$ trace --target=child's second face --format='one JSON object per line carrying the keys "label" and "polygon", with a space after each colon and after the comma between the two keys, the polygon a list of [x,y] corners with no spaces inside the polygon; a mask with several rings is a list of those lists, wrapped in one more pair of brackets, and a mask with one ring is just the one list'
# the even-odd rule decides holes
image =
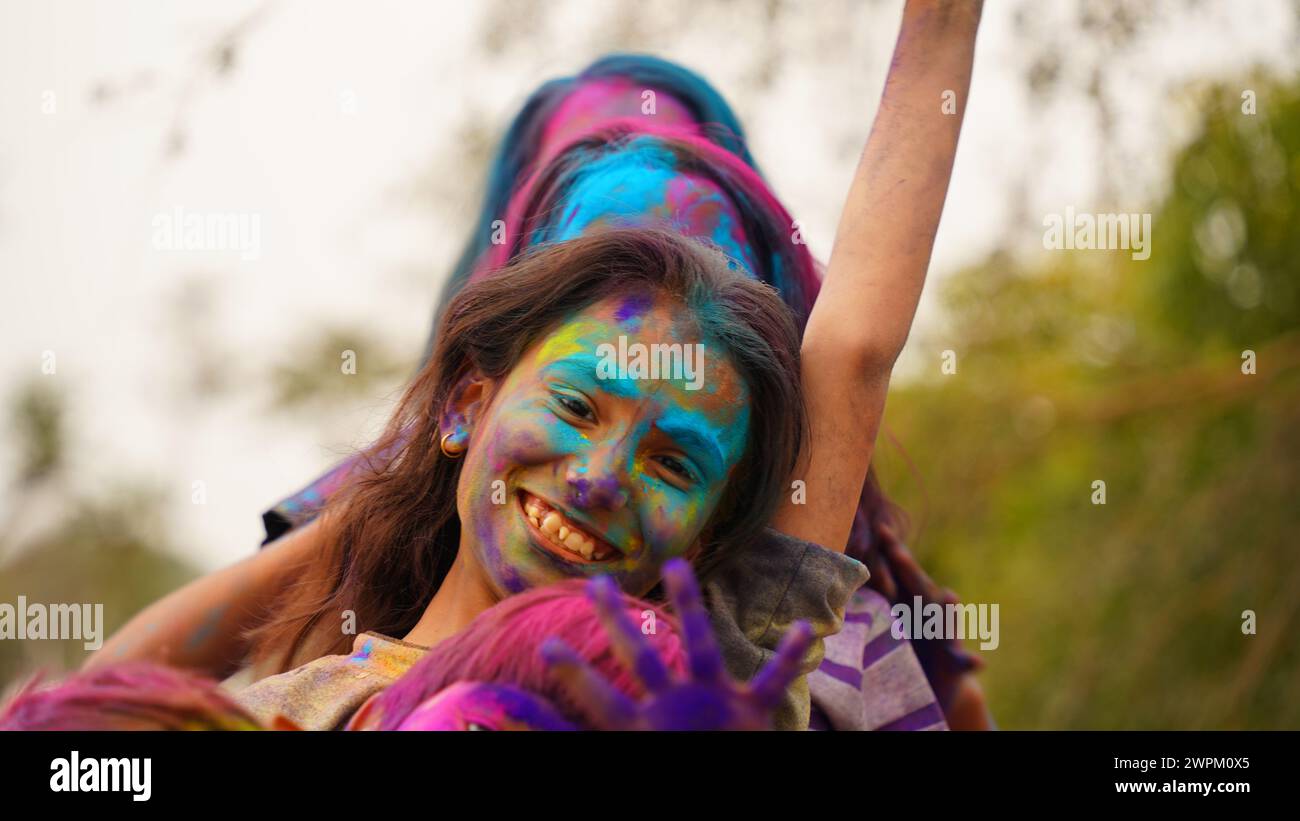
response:
{"label": "child's second face", "polygon": [[718,346],[702,338],[685,308],[670,300],[651,294],[607,299],[578,312],[528,350],[507,377],[492,387],[487,407],[474,423],[458,492],[463,543],[502,596],[567,577],[611,574],[628,593],[641,596],[655,586],[664,561],[688,553],[697,543],[744,451],[750,425],[747,388]]}
{"label": "child's second face", "polygon": [[[459,681],[450,685],[424,701],[401,720],[395,729],[411,731],[525,731],[529,730],[554,731],[576,729],[545,699],[514,686],[480,682]],[[349,720],[346,729],[352,731],[376,730],[382,725],[382,693],[376,693]]]}

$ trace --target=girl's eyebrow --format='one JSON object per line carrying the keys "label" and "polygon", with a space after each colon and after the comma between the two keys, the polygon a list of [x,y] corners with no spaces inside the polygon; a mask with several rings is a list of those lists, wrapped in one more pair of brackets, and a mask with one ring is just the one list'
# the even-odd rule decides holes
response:
{"label": "girl's eyebrow", "polygon": [[601,391],[616,397],[627,398],[635,398],[641,391],[634,379],[600,379],[598,369],[601,359],[593,354],[583,353],[576,353],[554,360],[543,367],[542,372],[560,372],[584,379]]}
{"label": "girl's eyebrow", "polygon": [[[723,473],[727,461],[715,437],[695,424],[689,419],[662,418],[653,423],[657,428],[684,448],[702,456],[707,468],[712,474]],[[637,392],[633,380],[620,379],[608,380],[598,378],[596,368],[601,359],[591,354],[576,353],[553,361],[544,366],[543,372],[564,372],[588,379],[590,384],[605,393],[618,397],[634,396]]]}
{"label": "girl's eyebrow", "polygon": [[579,376],[588,377],[596,382],[597,366],[600,360],[592,354],[576,353],[552,361],[543,367],[543,372],[562,371]]}
{"label": "girl's eyebrow", "polygon": [[721,473],[726,461],[714,437],[709,435],[688,421],[675,421],[671,419],[662,419],[655,422],[656,427],[683,447],[704,455],[711,464],[706,465],[713,473]]}

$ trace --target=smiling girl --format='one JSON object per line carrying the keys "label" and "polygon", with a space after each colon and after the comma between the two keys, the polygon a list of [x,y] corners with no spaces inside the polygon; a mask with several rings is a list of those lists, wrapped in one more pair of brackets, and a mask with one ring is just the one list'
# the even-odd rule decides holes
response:
{"label": "smiling girl", "polygon": [[[586,133],[579,115],[543,132],[536,172],[508,168],[492,182],[527,175],[528,182],[508,197],[506,245],[470,247],[449,290],[459,291],[438,326],[436,349],[408,391],[383,440],[333,477],[337,492],[312,491],[279,519],[303,524],[252,559],[198,582],[149,608],[103,648],[99,657],[147,657],[227,673],[252,651],[260,675],[346,652],[353,640],[339,624],[348,619],[377,635],[354,643],[375,686],[504,595],[557,577],[609,572],[633,595],[652,591],[664,558],[687,555],[704,575],[711,614],[733,676],[751,677],[787,626],[804,617],[822,638],[837,631],[849,596],[867,574],[841,554],[853,535],[892,367],[911,326],[944,200],[967,96],[979,2],[909,2],[880,110],[849,192],[820,296],[807,315],[817,282],[807,248],[789,241],[789,217],[729,150],[713,152],[717,123],[663,94],[665,118],[641,137]],[[596,345],[615,343],[621,333],[645,342],[702,344],[708,352],[706,390],[690,392],[671,381],[598,383],[591,366]],[[335,726],[359,693],[318,696],[344,680],[331,665],[307,665],[258,685],[266,697],[335,703],[340,710],[319,716],[319,726]],[[794,686],[777,726],[807,725],[807,684]],[[730,260],[661,234],[608,229],[651,224],[707,240]],[[564,98],[579,114],[627,97]],[[783,315],[771,292],[748,277],[768,282],[796,312]],[[801,388],[809,409],[811,437],[801,436]],[[665,285],[669,260],[681,262],[678,285]],[[805,483],[802,505],[786,494],[793,479]],[[807,316],[799,374],[797,330]],[[809,671],[821,657],[818,644],[806,659]]]}
{"label": "smiling girl", "polygon": [[[323,518],[303,530],[315,542],[308,566],[276,604],[276,613],[251,637],[261,673],[288,671],[262,679],[241,693],[241,702],[264,714],[280,713],[307,728],[333,728],[427,649],[459,633],[471,620],[507,596],[565,578],[611,577],[626,593],[641,597],[655,590],[667,560],[686,556],[707,579],[716,568],[720,596],[747,598],[749,609],[720,638],[732,664],[758,667],[794,619],[809,619],[820,637],[836,631],[845,600],[867,575],[857,561],[767,530],[802,446],[806,422],[800,392],[798,333],[788,311],[772,288],[746,277],[719,251],[660,230],[610,228],[539,249],[503,271],[467,285],[450,305],[434,354],[407,391],[364,468],[332,499]],[[697,391],[685,377],[607,379],[597,352],[621,336],[650,345],[702,346],[706,375]],[[773,598],[735,572],[763,555],[776,556]],[[807,722],[806,692],[796,690],[781,706],[779,721],[788,727]],[[339,629],[348,615],[370,632],[358,640]],[[804,673],[819,661],[815,651],[804,656]]]}

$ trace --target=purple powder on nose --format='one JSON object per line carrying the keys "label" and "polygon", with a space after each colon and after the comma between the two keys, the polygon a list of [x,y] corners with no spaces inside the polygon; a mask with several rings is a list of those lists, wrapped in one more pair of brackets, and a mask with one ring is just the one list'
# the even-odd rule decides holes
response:
{"label": "purple powder on nose", "polygon": [[573,502],[584,507],[588,504],[588,496],[591,488],[591,484],[590,480],[583,478],[575,478],[570,481],[571,490],[570,495]]}

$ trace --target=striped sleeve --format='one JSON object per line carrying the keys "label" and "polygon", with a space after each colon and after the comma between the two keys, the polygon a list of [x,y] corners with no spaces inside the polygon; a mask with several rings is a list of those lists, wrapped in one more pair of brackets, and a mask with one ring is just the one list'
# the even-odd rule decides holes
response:
{"label": "striped sleeve", "polygon": [[808,679],[814,717],[811,726],[826,729],[903,731],[948,729],[942,712],[909,641],[892,636],[889,602],[878,593],[865,587],[855,592],[846,609],[843,629],[826,639],[823,661]]}

